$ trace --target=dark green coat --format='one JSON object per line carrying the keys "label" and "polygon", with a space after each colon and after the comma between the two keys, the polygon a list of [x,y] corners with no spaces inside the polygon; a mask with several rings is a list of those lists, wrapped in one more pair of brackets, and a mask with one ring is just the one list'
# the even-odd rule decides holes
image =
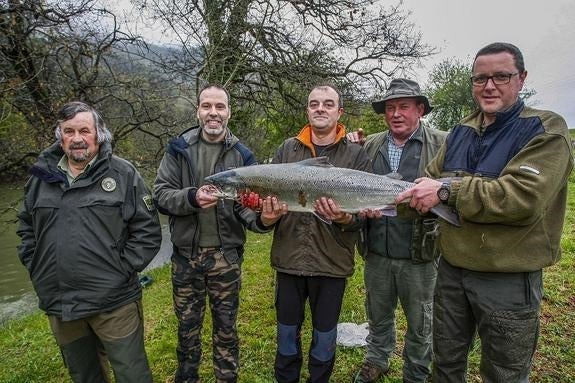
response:
{"label": "dark green coat", "polygon": [[20,260],[28,270],[39,301],[39,307],[48,314],[57,316],[66,321],[79,319],[119,307],[141,298],[141,289],[136,272],[143,270],[159,251],[161,240],[161,230],[157,213],[153,205],[149,191],[137,170],[127,161],[112,155],[110,144],[102,144],[96,162],[70,186],[65,174],[56,167],[63,153],[60,145],[56,143],[42,153],[31,171],[33,175],[26,185],[24,202],[19,217],[18,235],[23,239],[18,249]]}
{"label": "dark green coat", "polygon": [[[435,221],[433,217],[423,218],[418,216],[404,217],[386,217],[368,220],[364,237],[366,242],[360,247],[362,254],[366,251],[383,256],[399,259],[411,259],[415,262],[431,261],[434,257],[434,239],[428,234],[425,249],[422,245],[423,236],[434,229]],[[413,182],[416,178],[425,176],[425,167],[435,155],[445,140],[448,133],[427,127],[420,121],[420,127],[405,145],[402,154],[398,171],[403,180]],[[366,139],[365,147],[372,161],[374,174],[387,174],[391,172],[387,147],[389,137],[388,131],[371,135]]]}

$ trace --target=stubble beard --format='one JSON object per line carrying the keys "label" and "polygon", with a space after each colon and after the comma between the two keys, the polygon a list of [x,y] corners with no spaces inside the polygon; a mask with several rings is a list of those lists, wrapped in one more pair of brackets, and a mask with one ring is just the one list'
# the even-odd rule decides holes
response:
{"label": "stubble beard", "polygon": [[223,135],[227,127],[227,122],[222,122],[221,126],[215,127],[210,127],[206,124],[202,124],[202,129],[206,136],[210,138],[216,139]]}

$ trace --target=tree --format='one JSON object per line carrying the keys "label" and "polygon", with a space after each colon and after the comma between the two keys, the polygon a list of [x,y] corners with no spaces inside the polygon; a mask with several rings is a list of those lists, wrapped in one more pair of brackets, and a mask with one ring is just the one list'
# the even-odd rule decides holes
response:
{"label": "tree", "polygon": [[[300,129],[301,125],[285,125],[303,117],[304,100],[311,85],[327,81],[334,83],[341,88],[346,98],[368,99],[374,94],[382,93],[389,78],[400,72],[409,70],[416,62],[434,52],[423,40],[399,5],[384,8],[380,1],[340,0],[311,1],[307,0],[211,0],[207,1],[187,0],[135,0],[136,12],[146,16],[141,22],[156,21],[162,29],[162,36],[169,36],[179,53],[173,56],[156,56],[153,61],[176,81],[194,86],[196,90],[206,83],[218,82],[226,86],[232,94],[232,110],[241,110],[241,114],[232,114],[233,122],[243,128],[238,134],[249,143],[255,143],[254,139],[270,141],[269,130],[276,137],[284,138]],[[251,120],[238,121],[240,115],[249,116]]]}
{"label": "tree", "polygon": [[431,103],[433,110],[428,118],[435,127],[441,130],[448,130],[458,123],[461,119],[475,110],[476,106],[471,93],[471,71],[470,66],[456,59],[447,59],[435,65],[429,75],[428,86],[425,92]]}
{"label": "tree", "polygon": [[[428,84],[425,93],[434,109],[428,117],[433,125],[438,129],[447,131],[457,124],[460,120],[474,111],[477,107],[472,95],[472,85],[470,79],[472,74],[470,65],[464,63],[454,58],[450,58],[442,61],[434,66],[429,76]],[[520,92],[520,98],[528,103],[528,99],[536,94],[535,89],[525,88]]]}
{"label": "tree", "polygon": [[[9,0],[0,2],[0,104],[4,113],[0,113],[0,126],[5,126],[17,117],[19,122],[24,121],[32,129],[22,129],[22,133],[32,133],[31,139],[22,135],[15,141],[28,143],[26,149],[10,146],[11,150],[0,153],[0,175],[10,172],[22,174],[21,167],[28,165],[42,149],[54,140],[53,132],[56,110],[65,102],[75,99],[91,103],[103,113],[111,128],[116,142],[120,144],[132,137],[138,132],[157,139],[163,147],[163,127],[178,126],[177,102],[169,102],[173,96],[169,87],[159,84],[163,79],[131,53],[132,47],[139,37],[126,34],[120,29],[116,16],[94,0]],[[148,144],[144,150],[152,146]]]}

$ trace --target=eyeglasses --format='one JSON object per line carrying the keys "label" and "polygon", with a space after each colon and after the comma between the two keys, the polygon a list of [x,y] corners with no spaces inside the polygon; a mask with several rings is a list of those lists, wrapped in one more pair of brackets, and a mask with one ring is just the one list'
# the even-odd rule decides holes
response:
{"label": "eyeglasses", "polygon": [[481,75],[473,76],[471,77],[471,81],[474,86],[482,86],[486,85],[489,80],[491,79],[495,85],[504,85],[509,83],[511,78],[512,77],[519,74],[519,71],[514,73],[498,73],[494,75],[490,76]]}

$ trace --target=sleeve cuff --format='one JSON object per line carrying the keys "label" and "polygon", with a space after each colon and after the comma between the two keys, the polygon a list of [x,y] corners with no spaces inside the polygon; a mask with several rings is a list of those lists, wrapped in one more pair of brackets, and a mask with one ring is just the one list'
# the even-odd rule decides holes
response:
{"label": "sleeve cuff", "polygon": [[189,204],[196,208],[200,208],[200,206],[197,202],[196,196],[198,188],[189,188],[187,196]]}
{"label": "sleeve cuff", "polygon": [[452,181],[450,186],[451,188],[449,198],[447,202],[448,207],[449,206],[456,207],[457,198],[459,190],[460,190],[462,181],[458,180],[459,181]]}

